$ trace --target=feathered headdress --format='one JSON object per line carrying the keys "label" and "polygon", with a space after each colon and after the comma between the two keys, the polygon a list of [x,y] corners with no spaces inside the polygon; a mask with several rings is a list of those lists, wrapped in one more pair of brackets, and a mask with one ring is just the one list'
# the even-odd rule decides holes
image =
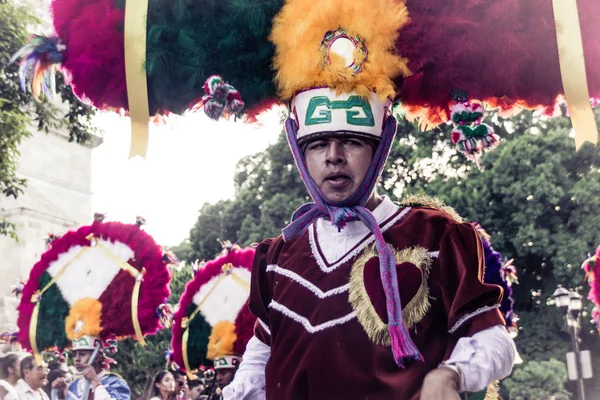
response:
{"label": "feathered headdress", "polygon": [[485,270],[483,282],[497,285],[503,287],[503,296],[500,305],[500,310],[505,319],[506,327],[510,334],[515,338],[518,334],[518,317],[514,311],[514,303],[512,285],[518,283],[516,267],[512,264],[513,260],[503,260],[502,255],[491,246],[491,237],[479,223],[475,222],[472,224],[478,232],[484,248]]}
{"label": "feathered headdress", "polygon": [[35,265],[25,286],[18,309],[19,342],[39,357],[40,352],[56,348],[60,350],[70,347],[72,342],[82,346],[84,340],[92,341],[133,336],[143,344],[144,335],[155,333],[161,326],[156,310],[170,293],[169,289],[170,275],[161,249],[150,236],[137,225],[108,222],[97,219],[94,223],[69,232],[53,241],[52,245]]}
{"label": "feathered headdress", "polygon": [[582,268],[586,273],[586,277],[590,286],[590,290],[587,298],[594,303],[594,307],[592,314],[592,319],[596,324],[600,333],[600,245],[593,256],[589,258],[583,263]]}
{"label": "feathered headdress", "polygon": [[[242,97],[246,115],[254,116],[279,100],[273,77],[280,86],[281,100],[286,101],[307,83],[354,90],[364,95],[368,89],[384,96],[394,95],[410,118],[419,118],[422,126],[431,127],[449,120],[457,124],[453,139],[461,150],[474,157],[484,148],[493,147],[497,141],[471,110],[461,116],[460,109],[487,105],[507,113],[515,113],[524,108],[537,108],[547,115],[554,115],[565,94],[577,130],[590,136],[575,136],[578,146],[585,140],[595,141],[597,134],[589,103],[600,98],[600,38],[595,32],[600,22],[600,3],[595,0],[580,0],[576,2],[555,2],[551,0],[479,1],[438,0],[341,1],[265,0],[202,2],[148,0],[148,10],[133,9],[128,12],[140,18],[124,19],[129,2],[109,0],[53,0],[52,9],[56,37],[35,37],[31,45],[16,55],[23,58],[22,78],[31,77],[37,94],[41,82],[52,82],[45,72],[59,65],[70,76],[75,93],[101,109],[124,109],[134,113],[132,103],[145,105],[147,117],[200,108],[206,103],[209,116],[239,114]],[[204,86],[217,73],[225,86],[235,88],[231,95],[216,97]],[[382,58],[369,49],[394,48],[397,60],[389,54]],[[351,67],[342,73],[327,68],[339,65]],[[361,83],[353,83],[355,71],[361,71]],[[280,22],[291,18],[303,23],[287,25]],[[272,31],[273,19],[285,4],[287,8],[278,16]],[[353,50],[343,57],[328,54],[330,49],[337,54]],[[370,59],[374,62],[363,68],[363,62]],[[278,45],[276,53],[269,37]]]}
{"label": "feathered headdress", "polygon": [[224,363],[230,366],[232,357],[237,359],[243,355],[247,343],[252,336],[256,318],[252,315],[247,306],[249,296],[251,268],[255,250],[251,248],[240,249],[233,249],[205,264],[203,268],[198,270],[194,278],[187,285],[174,318],[172,342],[172,361],[186,370],[193,380],[191,372],[213,361],[217,367]]}

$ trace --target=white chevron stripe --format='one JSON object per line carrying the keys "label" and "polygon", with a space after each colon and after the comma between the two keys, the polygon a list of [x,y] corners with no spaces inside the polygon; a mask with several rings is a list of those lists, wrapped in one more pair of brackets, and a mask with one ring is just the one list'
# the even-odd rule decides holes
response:
{"label": "white chevron stripe", "polygon": [[344,293],[348,291],[350,286],[349,283],[339,287],[324,292],[318,287],[311,282],[302,277],[294,272],[287,269],[282,268],[277,265],[267,265],[267,272],[274,272],[277,274],[287,277],[303,286],[308,289],[313,293],[319,298],[322,299],[335,295]]}
{"label": "white chevron stripe", "polygon": [[257,320],[259,323],[259,324],[268,335],[271,336],[271,333],[269,327],[259,318],[257,318]]}
{"label": "white chevron stripe", "polygon": [[310,333],[313,334],[323,330],[331,328],[337,325],[341,325],[355,318],[356,318],[356,313],[357,312],[353,311],[345,316],[332,320],[323,323],[315,326],[313,326],[307,318],[296,313],[285,306],[280,304],[273,300],[269,305],[269,307],[282,313],[282,314],[299,323]]}
{"label": "white chevron stripe", "polygon": [[[322,271],[326,273],[332,272],[352,258],[361,253],[365,247],[372,243],[375,239],[372,233],[367,234],[367,239],[365,240],[351,252],[349,253],[341,259],[334,263],[329,267],[327,266],[325,261],[318,251],[314,229],[315,231],[314,225],[310,225],[308,230],[309,232],[309,241],[311,246],[311,250],[316,261]],[[407,207],[400,212],[397,216],[381,227],[381,232],[384,233],[391,227],[400,221],[404,216],[410,212],[411,207]]]}
{"label": "white chevron stripe", "polygon": [[453,333],[461,326],[467,321],[474,317],[486,312],[499,308],[499,304],[496,304],[492,306],[485,306],[478,309],[471,313],[465,315],[458,320],[450,330],[448,330],[448,333]]}

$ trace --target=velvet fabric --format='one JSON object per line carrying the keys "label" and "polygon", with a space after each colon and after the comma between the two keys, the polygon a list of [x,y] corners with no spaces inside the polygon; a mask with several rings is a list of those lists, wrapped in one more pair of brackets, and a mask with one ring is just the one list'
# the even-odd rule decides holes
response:
{"label": "velvet fabric", "polygon": [[[264,241],[258,248],[253,268],[250,308],[260,321],[255,328],[256,337],[272,348],[266,368],[266,400],[285,399],[418,399],[424,376],[450,356],[458,339],[505,322],[497,309],[502,291],[500,287],[482,283],[483,267],[483,249],[476,232],[469,224],[458,223],[441,211],[423,207],[414,207],[401,220],[395,220],[402,210],[380,225],[392,224],[382,235],[397,250],[420,246],[433,253],[439,251],[433,262],[427,284],[430,292],[431,306],[422,319],[408,331],[424,358],[424,362],[412,361],[403,370],[396,365],[390,347],[375,344],[368,337],[364,327],[353,315],[347,292],[339,289],[348,283],[354,263],[366,246],[366,241],[361,242],[346,262],[319,264],[319,243],[311,242],[309,231],[291,241],[285,241],[280,237]],[[378,263],[370,262],[365,267],[364,277],[370,301],[381,318],[385,318],[385,299],[379,274],[373,272]],[[398,273],[398,284],[402,297],[410,299],[420,281],[407,264],[396,265]],[[326,293],[338,287],[337,294],[318,297],[305,281],[275,272],[274,265],[294,273]]]}

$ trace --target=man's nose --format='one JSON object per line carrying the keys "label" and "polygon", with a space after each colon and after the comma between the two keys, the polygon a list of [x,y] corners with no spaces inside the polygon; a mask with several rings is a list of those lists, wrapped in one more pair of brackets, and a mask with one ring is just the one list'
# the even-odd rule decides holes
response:
{"label": "man's nose", "polygon": [[345,160],[342,144],[337,140],[332,140],[328,143],[326,157],[326,162],[332,164],[342,164]]}

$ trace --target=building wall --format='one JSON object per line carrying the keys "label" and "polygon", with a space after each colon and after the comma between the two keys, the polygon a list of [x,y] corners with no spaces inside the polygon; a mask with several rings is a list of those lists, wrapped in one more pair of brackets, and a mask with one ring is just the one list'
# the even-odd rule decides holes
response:
{"label": "building wall", "polygon": [[32,267],[45,250],[45,239],[49,232],[60,234],[78,226],[89,223],[92,217],[91,202],[91,150],[102,142],[97,137],[88,145],[80,145],[68,141],[68,136],[61,132],[48,133],[35,132],[20,146],[21,156],[17,173],[19,177],[26,178],[28,182],[25,192],[16,199],[0,197],[0,217],[5,218],[17,225],[18,241],[0,235],[0,253],[2,257],[0,263],[0,331],[16,328],[16,301],[11,293],[12,287],[19,279],[26,280]]}

